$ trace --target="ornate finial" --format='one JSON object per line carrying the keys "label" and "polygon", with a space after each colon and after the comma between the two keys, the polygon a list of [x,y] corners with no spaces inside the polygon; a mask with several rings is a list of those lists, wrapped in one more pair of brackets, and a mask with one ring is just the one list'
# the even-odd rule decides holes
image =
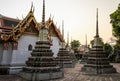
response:
{"label": "ornate finial", "polygon": [[30,11],[33,11],[33,2],[31,2],[31,7]]}
{"label": "ornate finial", "polygon": [[43,7],[42,20],[42,28],[45,28],[45,0],[43,0]]}
{"label": "ornate finial", "polygon": [[50,13],[49,19],[51,20],[51,15]]}
{"label": "ornate finial", "polygon": [[98,9],[97,7],[96,19],[96,37],[99,37],[99,33],[98,24]]}
{"label": "ornate finial", "polygon": [[33,7],[33,14],[35,10],[35,7]]}

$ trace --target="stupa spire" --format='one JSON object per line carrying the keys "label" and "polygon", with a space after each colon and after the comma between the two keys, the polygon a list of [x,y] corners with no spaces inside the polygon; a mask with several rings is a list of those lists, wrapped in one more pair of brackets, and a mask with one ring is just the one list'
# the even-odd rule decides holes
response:
{"label": "stupa spire", "polygon": [[86,48],[87,46],[87,33],[85,36],[86,44]]}
{"label": "stupa spire", "polygon": [[98,9],[97,7],[96,18],[96,37],[99,37],[99,33],[98,24]]}
{"label": "stupa spire", "polygon": [[43,0],[43,6],[42,19],[42,28],[45,28],[45,0]]}
{"label": "stupa spire", "polygon": [[48,41],[48,30],[46,29],[45,20],[45,0],[43,0],[43,6],[42,19],[42,24],[41,28],[39,32],[39,41]]}
{"label": "stupa spire", "polygon": [[63,37],[62,35],[64,41],[64,21],[62,21],[62,33]]}
{"label": "stupa spire", "polygon": [[67,43],[69,46],[69,31],[67,34]]}

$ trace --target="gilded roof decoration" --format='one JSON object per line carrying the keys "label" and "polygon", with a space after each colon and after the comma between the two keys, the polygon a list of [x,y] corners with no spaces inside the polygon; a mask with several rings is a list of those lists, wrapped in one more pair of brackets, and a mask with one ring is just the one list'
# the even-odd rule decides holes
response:
{"label": "gilded roof decoration", "polygon": [[[27,16],[22,20],[20,21],[19,19],[19,22],[17,26],[12,25],[10,34],[9,35],[5,34],[3,34],[3,40],[5,41],[10,40],[14,41],[18,41],[19,37],[22,36],[23,33],[27,31],[35,32],[35,31],[39,32],[40,28],[41,30],[42,23],[37,23],[37,22],[34,16],[34,10],[33,5],[32,5],[30,10]],[[55,32],[57,37],[61,40],[59,41],[63,41],[61,32],[59,30],[55,24],[54,23],[52,19],[50,17],[45,23],[47,28],[49,31],[49,36],[54,32],[51,32],[51,28],[54,29]],[[30,29],[32,28],[29,28],[31,24],[31,23],[35,25],[34,26],[35,30],[31,31],[32,29],[34,28]],[[53,40],[48,39],[51,41]]]}

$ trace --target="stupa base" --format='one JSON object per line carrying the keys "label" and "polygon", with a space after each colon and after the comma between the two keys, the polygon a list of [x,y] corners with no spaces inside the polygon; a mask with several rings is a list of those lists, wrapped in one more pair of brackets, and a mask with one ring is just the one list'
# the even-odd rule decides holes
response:
{"label": "stupa base", "polygon": [[25,72],[21,72],[20,71],[19,76],[26,80],[31,81],[37,81],[50,80],[64,77],[64,73],[61,71],[57,72],[53,72],[43,73],[33,73]]}
{"label": "stupa base", "polygon": [[81,71],[89,74],[103,74],[116,73],[116,69],[114,67],[110,68],[99,68],[87,67],[83,67],[82,66]]}
{"label": "stupa base", "polygon": [[59,63],[58,66],[60,66],[62,68],[74,68],[75,66],[75,62],[71,62],[73,63]]}
{"label": "stupa base", "polygon": [[18,74],[21,70],[22,72],[22,67],[24,66],[13,66],[7,65],[5,66],[0,66],[0,75],[4,75],[13,74]]}

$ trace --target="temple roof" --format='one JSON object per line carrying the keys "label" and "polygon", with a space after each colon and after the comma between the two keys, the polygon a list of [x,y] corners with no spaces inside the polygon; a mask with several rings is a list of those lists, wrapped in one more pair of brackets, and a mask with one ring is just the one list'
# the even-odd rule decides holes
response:
{"label": "temple roof", "polygon": [[[18,40],[23,33],[29,28],[31,24],[34,25],[32,29],[34,29],[37,34],[41,28],[41,23],[38,23],[35,18],[34,15],[34,9],[31,8],[28,14],[23,20],[20,20],[16,19],[7,17],[0,15],[0,18],[1,16],[3,20],[4,19],[8,21],[5,21],[5,25],[9,25],[9,27],[5,26],[7,27],[0,27],[0,29],[4,29],[5,30],[1,32],[0,31],[0,36],[2,33],[3,37],[2,35],[1,40],[6,41],[18,41]],[[58,28],[57,30],[57,26],[56,26],[51,18],[49,18],[45,23],[48,28],[48,30],[52,29],[49,27],[52,27],[54,29],[57,36],[60,40],[60,41],[64,41],[62,40],[62,36],[59,30]],[[8,33],[4,33],[4,31],[9,31]],[[50,33],[52,33],[51,31]]]}

